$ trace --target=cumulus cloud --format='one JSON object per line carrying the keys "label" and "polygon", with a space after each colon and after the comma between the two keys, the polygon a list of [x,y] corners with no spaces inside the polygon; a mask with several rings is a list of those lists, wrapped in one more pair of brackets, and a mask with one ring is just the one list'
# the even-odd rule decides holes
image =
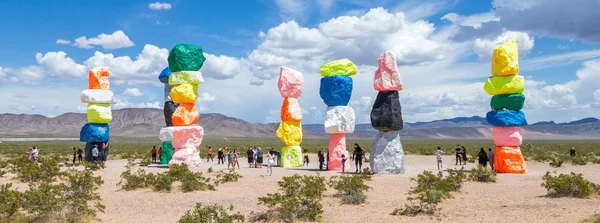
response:
{"label": "cumulus cloud", "polygon": [[137,88],[127,88],[123,93],[124,96],[133,97],[138,97],[143,96],[143,95],[139,89]]}
{"label": "cumulus cloud", "polygon": [[112,104],[112,109],[134,108],[157,108],[157,109],[161,108],[161,103],[157,101],[151,102],[143,102],[137,103],[131,102],[125,99],[123,99],[117,98],[116,101],[117,103],[113,105]]}
{"label": "cumulus cloud", "polygon": [[475,28],[473,29],[477,29],[481,28],[482,24],[493,21],[500,21],[500,18],[496,16],[493,12],[486,12],[488,13],[475,14],[467,16],[462,16],[455,13],[449,13],[445,15],[440,19],[445,20],[461,26],[467,26]]}
{"label": "cumulus cloud", "polygon": [[527,55],[534,46],[534,39],[527,34],[523,32],[505,31],[500,35],[492,39],[479,38],[475,39],[474,44],[474,49],[475,53],[479,55],[479,57],[483,59],[490,59],[494,48],[500,44],[509,40],[513,39],[517,41],[517,45],[519,49],[519,56],[523,57],[523,56]]}
{"label": "cumulus cloud", "polygon": [[118,56],[116,57],[110,53],[106,54],[101,52],[96,51],[93,56],[88,59],[83,63],[89,68],[102,66],[111,68],[111,76],[118,80],[137,81],[148,81],[152,83],[156,82],[155,77],[159,74],[161,70],[168,66],[167,60],[169,51],[166,49],[157,47],[146,43],[141,53],[134,60],[128,56]]}
{"label": "cumulus cloud", "polygon": [[8,104],[8,108],[14,111],[20,112],[31,111],[37,108],[36,107],[35,105],[27,105],[19,103],[13,103],[9,105]]}
{"label": "cumulus cloud", "polygon": [[76,63],[72,58],[68,57],[66,53],[62,51],[56,52],[49,52],[45,54],[40,53],[36,53],[36,59],[37,63],[45,66],[47,73],[49,77],[57,77],[59,76],[64,78],[81,77],[87,74],[86,71],[86,67],[82,65]]}
{"label": "cumulus cloud", "polygon": [[153,10],[168,10],[172,8],[172,5],[168,3],[156,2],[148,4],[148,7]]}
{"label": "cumulus cloud", "polygon": [[70,40],[58,39],[56,40],[56,44],[63,45],[67,45],[71,43],[71,42]]}
{"label": "cumulus cloud", "polygon": [[22,82],[28,84],[39,84],[40,80],[44,77],[45,73],[45,71],[42,67],[38,66],[26,66],[28,67],[23,67],[18,69],[15,71],[15,75],[13,76],[12,81],[17,82]]}
{"label": "cumulus cloud", "polygon": [[210,95],[209,93],[203,92],[204,93],[200,93],[198,97],[198,102],[213,102],[217,100],[215,99],[217,99],[215,95]]}
{"label": "cumulus cloud", "polygon": [[73,45],[80,48],[84,48],[88,49],[93,48],[94,45],[99,46],[105,49],[115,49],[131,47],[135,45],[129,38],[122,30],[117,30],[111,34],[107,34],[103,33],[96,37],[90,38],[85,37],[87,36],[82,36],[76,39],[75,40]]}
{"label": "cumulus cloud", "polygon": [[593,97],[596,104],[600,104],[600,89],[598,89],[593,93]]}
{"label": "cumulus cloud", "polygon": [[297,18],[303,15],[306,9],[304,4],[300,1],[292,0],[275,0],[276,5],[279,9],[280,11],[280,16],[285,19],[290,19]]}

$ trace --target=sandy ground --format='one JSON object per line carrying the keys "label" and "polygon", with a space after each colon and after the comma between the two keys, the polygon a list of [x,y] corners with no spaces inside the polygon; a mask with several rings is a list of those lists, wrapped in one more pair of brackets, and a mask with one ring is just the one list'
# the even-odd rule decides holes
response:
{"label": "sandy ground", "polygon": [[[551,198],[545,197],[547,191],[541,186],[543,174],[548,171],[583,173],[587,179],[600,183],[600,165],[590,164],[583,166],[571,166],[567,164],[561,168],[555,169],[544,163],[528,162],[528,173],[523,175],[498,175],[498,182],[489,184],[470,182],[464,183],[462,192],[455,194],[455,198],[443,201],[440,206],[442,214],[438,217],[420,216],[416,217],[394,216],[389,215],[396,208],[407,204],[406,193],[415,183],[409,180],[425,170],[436,171],[434,156],[407,156],[405,160],[407,171],[404,175],[375,175],[369,184],[373,189],[367,193],[366,203],[357,206],[340,204],[339,199],[332,197],[334,191],[328,190],[323,201],[324,209],[322,222],[492,222],[577,222],[591,215],[600,213],[600,199]],[[207,204],[234,205],[236,211],[248,214],[252,211],[261,211],[265,208],[257,205],[257,198],[277,191],[277,182],[284,176],[289,176],[294,174],[309,175],[319,174],[326,177],[341,175],[339,172],[328,171],[320,172],[314,155],[308,167],[293,169],[274,168],[274,176],[263,176],[266,172],[266,168],[259,169],[251,168],[242,160],[242,167],[238,172],[245,177],[236,182],[219,185],[217,191],[203,191],[184,193],[177,189],[169,193],[154,192],[149,189],[133,191],[123,191],[116,185],[119,181],[119,176],[124,170],[126,160],[112,160],[107,163],[108,168],[97,172],[105,182],[99,191],[107,210],[99,215],[103,222],[175,222],[188,210],[194,207],[198,201]],[[224,169],[226,165],[216,165],[216,162],[203,163],[201,167],[193,170],[204,172],[212,166],[215,172]],[[158,172],[167,171],[165,167],[157,165],[146,167],[148,172]],[[453,157],[445,157],[445,168],[455,168]],[[0,178],[0,184],[15,180]],[[471,169],[476,164],[468,164],[466,168]],[[205,173],[213,178],[217,173]]]}

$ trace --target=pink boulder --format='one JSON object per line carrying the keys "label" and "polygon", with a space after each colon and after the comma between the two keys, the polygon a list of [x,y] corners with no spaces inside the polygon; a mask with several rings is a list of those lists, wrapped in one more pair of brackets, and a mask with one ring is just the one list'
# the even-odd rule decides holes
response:
{"label": "pink boulder", "polygon": [[378,61],[378,68],[375,73],[374,82],[374,89],[378,91],[398,91],[402,90],[402,84],[400,76],[397,69],[396,60],[395,54],[391,51],[386,51],[382,56],[378,58],[377,63]]}
{"label": "pink boulder", "polygon": [[281,94],[284,98],[288,97],[293,98],[297,98],[301,95],[303,88],[304,81],[304,77],[302,73],[293,69],[285,67],[280,67],[280,76],[278,82],[278,87]]}
{"label": "pink boulder", "polygon": [[348,159],[350,159],[348,151],[346,149],[346,143],[345,134],[332,134],[330,140],[328,149],[329,153],[328,169],[331,170],[342,171],[342,155],[344,155],[347,160],[346,160],[344,168],[347,172],[350,168]]}
{"label": "pink boulder", "polygon": [[179,149],[175,148],[173,152],[172,158],[169,163],[169,167],[172,167],[172,165],[177,164],[179,165],[184,164],[191,168],[194,167],[199,167],[201,163],[201,160],[199,150],[196,148],[191,148],[187,147],[189,148],[181,148]]}
{"label": "pink boulder", "polygon": [[492,136],[494,143],[498,146],[502,146],[517,147],[521,145],[523,140],[521,128],[517,126],[512,126],[508,127],[493,127],[492,132]]}
{"label": "pink boulder", "polygon": [[198,126],[188,126],[184,127],[173,127],[173,137],[172,142],[173,148],[196,148],[200,146],[204,135],[204,131],[202,127]]}

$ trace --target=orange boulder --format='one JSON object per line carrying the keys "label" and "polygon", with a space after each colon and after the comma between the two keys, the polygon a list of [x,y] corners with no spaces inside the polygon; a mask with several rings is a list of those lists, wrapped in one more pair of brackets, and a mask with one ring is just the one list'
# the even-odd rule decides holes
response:
{"label": "orange boulder", "polygon": [[496,172],[501,173],[525,173],[527,170],[523,155],[522,154],[519,147],[499,146],[495,149],[494,166]]}
{"label": "orange boulder", "polygon": [[197,108],[194,103],[183,103],[179,105],[175,111],[172,116],[172,122],[173,126],[188,126],[196,124],[199,120],[200,114]]}
{"label": "orange boulder", "polygon": [[91,69],[89,72],[89,79],[88,81],[89,85],[89,89],[94,89],[109,90],[110,88],[109,80],[110,70],[108,67],[98,67]]}
{"label": "orange boulder", "polygon": [[295,98],[285,98],[281,109],[281,120],[284,121],[293,121],[298,122],[302,120],[302,113],[297,99]]}

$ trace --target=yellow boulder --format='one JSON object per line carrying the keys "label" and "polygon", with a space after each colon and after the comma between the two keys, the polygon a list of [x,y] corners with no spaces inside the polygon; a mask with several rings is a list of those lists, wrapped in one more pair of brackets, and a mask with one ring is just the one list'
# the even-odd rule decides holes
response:
{"label": "yellow boulder", "polygon": [[198,85],[186,84],[180,84],[182,85],[177,85],[172,87],[170,94],[173,102],[178,104],[185,103],[195,103],[198,97]]}
{"label": "yellow boulder", "polygon": [[87,117],[88,123],[104,124],[109,122],[112,121],[112,116],[111,105],[106,103],[89,103],[87,109]]}
{"label": "yellow boulder", "polygon": [[496,47],[493,52],[492,59],[492,76],[499,76],[516,75],[519,73],[518,56],[518,49],[517,44],[515,40],[510,40]]}
{"label": "yellow boulder", "polygon": [[281,122],[279,127],[276,132],[276,136],[287,146],[298,146],[301,144],[303,135],[301,122],[288,121],[284,121],[282,122]]}
{"label": "yellow boulder", "polygon": [[515,94],[522,94],[524,90],[524,76],[513,75],[511,76],[494,76],[487,79],[484,86],[484,90],[489,94],[492,95]]}
{"label": "yellow boulder", "polygon": [[356,74],[357,72],[357,68],[355,64],[351,61],[347,59],[344,59],[346,58],[338,60],[332,61],[323,65],[320,67],[320,71],[321,75],[325,77],[328,76],[351,76]]}

